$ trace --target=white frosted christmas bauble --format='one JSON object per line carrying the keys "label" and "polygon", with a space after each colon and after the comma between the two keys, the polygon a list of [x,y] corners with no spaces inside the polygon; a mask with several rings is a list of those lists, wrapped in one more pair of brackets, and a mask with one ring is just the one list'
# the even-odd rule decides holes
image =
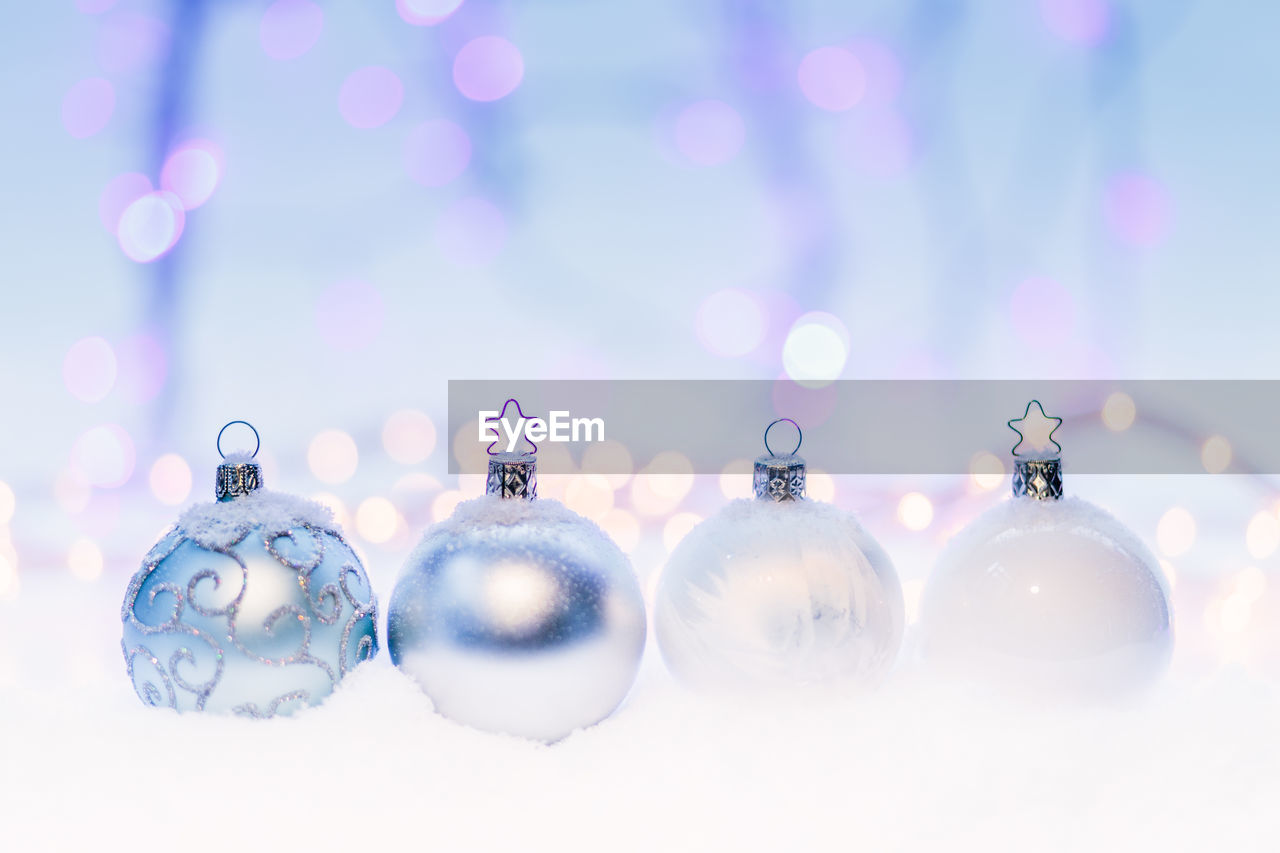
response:
{"label": "white frosted christmas bauble", "polygon": [[661,577],[655,608],[655,626],[661,651],[670,670],[685,683],[699,687],[739,689],[814,686],[844,688],[869,686],[879,681],[892,666],[901,642],[904,618],[902,590],[890,559],[852,515],[826,503],[804,500],[741,499],[732,502],[693,529],[676,547]]}
{"label": "white frosted christmas bauble", "polygon": [[1173,645],[1172,616],[1166,584],[1155,557],[1136,535],[1104,510],[1081,499],[1039,500],[1018,496],[991,509],[955,536],[943,551],[923,593],[918,630],[920,655],[927,663],[961,680],[996,686],[1027,696],[1048,698],[1107,699],[1133,692],[1160,677],[1169,663]]}

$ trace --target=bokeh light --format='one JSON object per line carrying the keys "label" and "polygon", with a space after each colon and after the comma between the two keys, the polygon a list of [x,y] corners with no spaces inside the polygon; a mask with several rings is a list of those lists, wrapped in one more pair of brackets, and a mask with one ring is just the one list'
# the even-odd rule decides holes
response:
{"label": "bokeh light", "polygon": [[[488,457],[486,445],[478,441],[476,426],[473,422],[464,424],[458,428],[453,437],[450,448],[460,470],[487,471]],[[549,445],[539,449],[539,456],[545,460],[545,451],[556,445]],[[540,474],[548,469],[540,463]]]}
{"label": "bokeh light", "polygon": [[711,99],[695,102],[682,109],[675,121],[674,134],[677,149],[692,163],[703,166],[716,166],[730,161],[742,149],[745,138],[745,127],[742,117],[733,107],[723,101]]}
{"label": "bokeh light", "polygon": [[114,237],[117,233],[121,217],[129,205],[151,192],[153,188],[152,183],[148,177],[140,173],[132,172],[121,174],[109,181],[99,197],[99,216],[104,228]]}
{"label": "bokeh light", "polygon": [[435,241],[442,255],[453,264],[464,267],[481,266],[491,263],[498,256],[506,242],[508,229],[505,217],[499,209],[487,200],[477,197],[465,197],[451,204],[438,220]]}
{"label": "bokeh light", "polygon": [[825,502],[834,502],[836,494],[835,480],[832,476],[822,471],[811,469],[806,473],[806,493],[809,499]]}
{"label": "bokeh light", "polygon": [[401,410],[389,416],[382,429],[382,440],[384,448],[389,456],[398,463],[409,465],[418,464],[426,460],[434,449],[437,439],[436,427],[430,417],[422,412],[414,410]]}
{"label": "bokeh light", "polygon": [[850,51],[840,47],[829,46],[816,49],[805,55],[801,61],[797,73],[798,83],[805,97],[816,106],[829,111],[845,111],[855,106],[862,100],[866,87],[866,74],[857,57]]}
{"label": "bokeh light", "polygon": [[117,360],[114,350],[106,340],[100,337],[93,336],[81,339],[69,348],[64,358],[62,369],[63,382],[69,393],[78,400],[85,403],[95,403],[104,399],[111,391],[115,384],[117,376]]}
{"label": "bokeh light", "polygon": [[318,41],[323,28],[324,14],[317,4],[308,0],[277,0],[264,11],[259,28],[259,37],[262,49],[268,57],[277,60],[290,60],[301,56],[310,50]]}
{"label": "bokeh light", "polygon": [[693,466],[687,457],[676,451],[663,451],[656,455],[638,474],[632,482],[630,492],[633,507],[642,514],[653,516],[665,515],[675,509],[685,497],[693,486]]}
{"label": "bokeh light", "polygon": [[1049,31],[1065,42],[1082,46],[1093,46],[1099,44],[1107,34],[1110,22],[1109,0],[1040,0],[1039,5],[1042,18]]}
{"label": "bokeh light", "polygon": [[116,100],[115,91],[111,83],[103,78],[93,77],[78,81],[65,94],[62,102],[61,113],[63,126],[72,137],[82,139],[95,135],[105,127],[114,112]]}
{"label": "bokeh light", "polygon": [[1205,440],[1201,449],[1201,462],[1206,472],[1212,474],[1220,474],[1230,466],[1233,456],[1232,446],[1224,436],[1214,435]]}
{"label": "bokeh light", "polygon": [[1124,392],[1114,392],[1107,397],[1101,411],[1101,417],[1104,424],[1109,430],[1117,432],[1126,430],[1132,426],[1136,418],[1136,406],[1132,398]]}
{"label": "bokeh light", "polygon": [[148,193],[127,206],[120,217],[117,232],[118,244],[127,257],[139,263],[151,262],[165,254],[175,245],[182,234],[185,224],[185,214],[180,201],[175,194],[161,191]]}
{"label": "bokeh light", "polygon": [[896,101],[902,90],[904,76],[901,61],[895,51],[881,42],[869,39],[858,39],[846,45],[858,61],[864,74],[864,92],[862,103],[884,107]]}
{"label": "bokeh light", "polygon": [[452,182],[464,172],[470,161],[472,150],[470,138],[462,127],[447,119],[437,119],[419,123],[410,132],[404,145],[404,162],[406,171],[414,181],[428,187],[440,187]]}
{"label": "bokeh light", "polygon": [[377,288],[367,282],[355,280],[347,280],[332,284],[322,292],[316,303],[315,322],[321,337],[329,346],[341,352],[354,352],[366,348],[376,340],[382,330],[385,311],[383,300]]}
{"label": "bokeh light", "polygon": [[396,0],[396,9],[401,18],[408,23],[417,26],[431,26],[439,23],[450,17],[462,4],[464,0]]}
{"label": "bokeh light", "polygon": [[1166,238],[1171,227],[1172,207],[1168,195],[1160,183],[1149,176],[1133,173],[1115,176],[1107,184],[1104,200],[1104,217],[1111,231],[1121,242],[1135,247],[1146,248],[1155,246]]}
{"label": "bokeh light", "polygon": [[987,451],[981,451],[972,457],[969,468],[971,481],[976,489],[983,491],[989,491],[998,487],[1005,481],[1005,470],[1003,461],[993,454]]}
{"label": "bokeh light", "polygon": [[486,102],[497,100],[506,96],[516,89],[521,82],[524,72],[523,57],[514,44],[498,36],[483,36],[471,40],[458,51],[453,64],[453,80],[459,91],[467,98],[475,101]]}
{"label": "bokeh light", "polygon": [[749,459],[739,459],[731,461],[725,465],[718,477],[718,484],[722,495],[727,499],[750,498],[753,494],[753,462]]}
{"label": "bokeh light", "polygon": [[1158,522],[1156,536],[1158,548],[1166,557],[1177,557],[1189,551],[1195,543],[1197,532],[1197,527],[1194,517],[1187,509],[1180,507],[1172,507],[1164,513]]}
{"label": "bokeh light", "polygon": [[898,519],[907,529],[915,531],[924,530],[932,523],[934,512],[932,503],[927,496],[919,492],[911,492],[903,496],[898,503],[897,512]]}
{"label": "bokeh light", "polygon": [[787,336],[782,353],[783,366],[788,377],[798,384],[810,388],[822,386],[838,378],[843,372],[848,356],[849,333],[841,321],[832,315],[821,312],[810,312],[797,319]]}
{"label": "bokeh light", "polygon": [[1273,555],[1280,549],[1280,521],[1274,513],[1267,511],[1260,511],[1251,518],[1246,529],[1246,545],[1251,556],[1256,559],[1264,559]]}
{"label": "bokeh light", "polygon": [[372,544],[382,544],[391,539],[396,532],[399,521],[397,510],[389,500],[379,495],[365,499],[359,506],[356,513],[356,528],[361,537]]}
{"label": "bokeh light", "polygon": [[582,452],[581,468],[584,473],[601,474],[612,489],[622,488],[630,480],[634,470],[633,458],[627,447],[619,441],[609,440],[589,443]]}
{"label": "bokeh light", "polygon": [[709,352],[719,356],[736,357],[752,352],[762,343],[766,330],[766,319],[762,307],[753,295],[741,290],[730,288],[716,291],[707,296],[699,305],[695,319],[695,329],[698,339]]}
{"label": "bokeh light", "polygon": [[615,508],[604,515],[597,522],[605,532],[625,554],[631,554],[639,544],[641,533],[639,521],[632,513],[623,509]]}
{"label": "bokeh light", "polygon": [[76,441],[72,449],[72,464],[83,476],[86,484],[106,488],[114,488],[127,482],[133,473],[136,460],[134,444],[128,432],[117,424],[104,424],[87,429]]}
{"label": "bokeh light", "polygon": [[459,503],[466,499],[466,495],[460,490],[447,490],[440,493],[432,503],[431,514],[433,521],[438,523],[450,517]]}
{"label": "bokeh light", "polygon": [[339,111],[346,122],[354,127],[362,129],[372,129],[387,123],[398,113],[403,101],[403,85],[399,77],[391,70],[382,66],[369,66],[357,70],[348,75],[341,86],[338,97]]}
{"label": "bokeh light", "polygon": [[398,478],[392,487],[390,498],[408,524],[414,526],[430,519],[431,503],[442,490],[442,484],[433,476],[421,471],[411,471]]}
{"label": "bokeh light", "polygon": [[1022,342],[1037,347],[1061,346],[1069,341],[1073,334],[1076,312],[1073,298],[1070,292],[1055,280],[1045,277],[1031,277],[1019,283],[1013,292],[1010,305],[1010,315],[1014,333]]}
{"label": "bokeh light", "polygon": [[317,434],[309,444],[307,456],[309,467],[315,477],[323,482],[331,484],[339,484],[351,479],[357,468],[359,455],[356,443],[349,434],[337,429],[327,429]]}
{"label": "bokeh light", "polygon": [[223,153],[217,144],[205,139],[190,139],[178,146],[167,159],[162,169],[160,183],[161,189],[176,196],[184,210],[190,211],[204,204],[212,195],[221,180],[223,168]]}
{"label": "bokeh light", "polygon": [[87,538],[81,538],[74,541],[68,549],[67,564],[71,574],[79,580],[90,582],[98,579],[102,575],[104,559],[101,551],[95,542]]}
{"label": "bokeh light", "polygon": [[167,453],[156,459],[149,472],[149,484],[152,492],[161,503],[168,505],[178,505],[184,502],[190,494],[192,486],[192,471],[184,458],[176,453]]}
{"label": "bokeh light", "polygon": [[350,517],[345,503],[337,496],[329,492],[321,492],[311,494],[311,500],[328,508],[333,514],[335,524],[340,528],[347,528],[350,524]]}
{"label": "bokeh light", "polygon": [[563,502],[569,508],[587,518],[598,521],[610,512],[614,507],[614,493],[608,481],[602,475],[588,474],[570,477],[566,485]]}

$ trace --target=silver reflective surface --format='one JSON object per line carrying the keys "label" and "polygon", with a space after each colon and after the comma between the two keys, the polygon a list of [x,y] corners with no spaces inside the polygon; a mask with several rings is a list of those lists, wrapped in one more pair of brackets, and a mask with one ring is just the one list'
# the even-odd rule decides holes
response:
{"label": "silver reflective surface", "polygon": [[670,670],[683,681],[696,687],[765,688],[807,685],[853,689],[876,684],[893,664],[901,642],[904,617],[901,587],[889,558],[850,514],[820,502],[735,501],[691,531],[678,545],[663,572],[655,606],[655,626],[661,650]]}
{"label": "silver reflective surface", "polygon": [[[394,589],[389,610],[388,645],[393,661],[420,684],[441,714],[476,728],[552,742],[603,719],[621,703],[636,676],[646,636],[644,605],[639,586],[624,555],[594,524],[560,507],[549,524],[541,515],[551,501],[504,501],[492,496],[484,498],[489,515],[469,525],[447,523],[428,533]],[[502,519],[508,507],[513,518]]]}

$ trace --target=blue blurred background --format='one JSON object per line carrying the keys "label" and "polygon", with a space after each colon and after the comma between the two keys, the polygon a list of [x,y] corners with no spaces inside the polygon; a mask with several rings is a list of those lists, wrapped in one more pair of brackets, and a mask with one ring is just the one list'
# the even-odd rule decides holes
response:
{"label": "blue blurred background", "polygon": [[[1071,0],[859,2],[490,2],[486,0],[57,0],[9,8],[0,56],[0,170],[4,297],[0,328],[0,615],[40,596],[77,596],[108,631],[123,584],[157,533],[190,501],[211,499],[216,431],[241,417],[261,430],[268,486],[318,497],[336,508],[385,594],[419,532],[481,486],[446,474],[445,381],[451,378],[1109,378],[1274,377],[1279,294],[1270,261],[1276,226],[1278,7],[1235,0]],[[1205,476],[1143,480],[1079,479],[1072,489],[1114,509],[1160,551],[1177,596],[1182,671],[1271,662],[1278,644],[1260,634],[1280,532],[1273,482]],[[813,460],[813,494],[857,510],[896,556],[912,604],[940,542],[1008,489],[999,463],[968,478],[831,478]],[[670,546],[698,520],[748,488],[745,463],[720,477],[647,478],[640,458],[634,476],[549,478],[542,489],[599,521],[633,557],[648,589]],[[39,668],[0,652],[0,682],[47,676],[117,677],[112,646],[98,658]],[[755,452],[766,413],[743,429],[744,460]],[[1201,435],[1209,473],[1232,451]],[[1090,422],[1102,430],[1135,422],[1120,409]]]}

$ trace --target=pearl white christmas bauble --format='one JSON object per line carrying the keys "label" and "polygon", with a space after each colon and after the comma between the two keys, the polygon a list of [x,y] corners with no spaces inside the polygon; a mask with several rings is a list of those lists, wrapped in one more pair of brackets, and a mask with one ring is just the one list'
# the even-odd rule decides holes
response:
{"label": "pearl white christmas bauble", "polygon": [[646,619],[640,587],[625,556],[598,526],[553,500],[504,499],[492,494],[459,505],[450,519],[431,528],[409,560],[391,598],[387,642],[393,662],[417,681],[441,714],[476,728],[552,742],[605,718],[622,702],[635,678],[645,643]]}
{"label": "pearl white christmas bauble", "polygon": [[870,686],[882,678],[894,662],[902,638],[904,611],[900,583],[887,555],[850,514],[828,504],[805,500],[739,499],[694,528],[677,546],[662,574],[655,607],[655,627],[662,654],[673,674],[696,687],[743,689],[799,686],[848,687]]}
{"label": "pearl white christmas bauble", "polygon": [[1148,684],[1165,672],[1173,646],[1172,616],[1166,584],[1155,557],[1134,533],[1100,508],[1080,499],[1038,500],[1022,497],[1004,502],[978,518],[947,545],[924,591],[919,624],[921,656],[929,663],[961,679],[1006,687],[1024,695],[1089,699],[1116,697]]}

